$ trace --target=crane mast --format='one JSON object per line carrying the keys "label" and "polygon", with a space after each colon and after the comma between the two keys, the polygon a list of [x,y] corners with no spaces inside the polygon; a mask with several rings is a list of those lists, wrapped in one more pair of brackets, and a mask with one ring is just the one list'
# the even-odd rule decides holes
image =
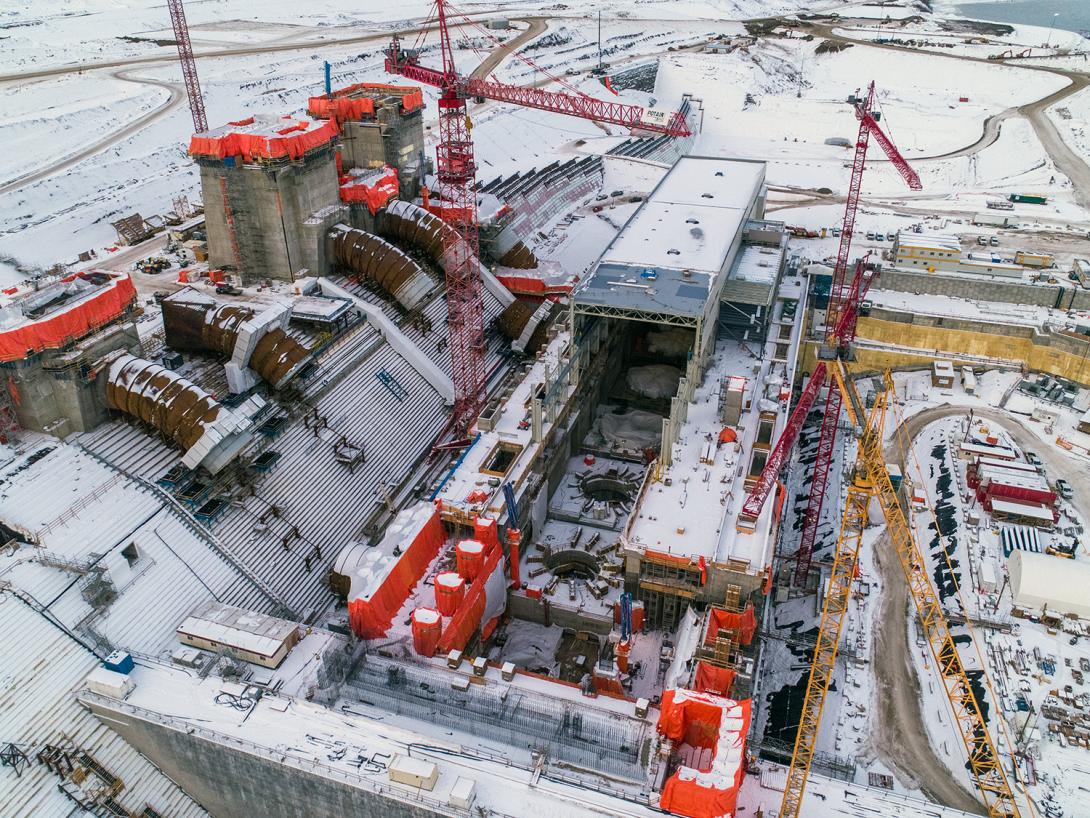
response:
{"label": "crane mast", "polygon": [[[825,602],[779,818],[796,818],[800,815],[804,793],[814,753],[824,702],[830,685],[858,557],[869,504],[874,498],[881,508],[893,548],[902,567],[928,648],[954,715],[955,726],[966,752],[969,769],[982,795],[990,818],[1020,818],[1021,812],[1000,761],[981,710],[961,660],[924,557],[916,541],[887,471],[883,446],[885,412],[894,395],[892,377],[887,370],[882,388],[858,438],[855,469],[849,486],[828,594]],[[853,425],[861,418],[861,402],[841,358],[831,366],[836,390],[841,394]]]}
{"label": "crane mast", "polygon": [[[876,94],[875,82],[871,82],[864,97],[853,95],[848,99],[860,124],[837,257],[834,269],[826,316],[826,349],[844,357],[854,339],[859,304],[865,292],[858,279],[865,271],[857,265],[853,279],[848,279],[849,258],[869,143],[872,135],[911,190],[922,189],[921,180],[878,124],[880,116],[874,109]],[[839,391],[830,387],[826,398],[802,533],[796,555],[794,583],[803,587],[807,581],[834,453],[843,400]]]}
{"label": "crane mast", "polygon": [[200,133],[208,130],[206,114],[197,74],[195,59],[192,48],[182,0],[166,0],[171,18],[189,104],[195,132]]}
{"label": "crane mast", "polygon": [[[869,85],[866,97],[850,96],[848,101],[860,123],[841,235],[826,316],[826,344],[845,351],[854,339],[858,305],[870,283],[857,280],[863,268],[857,270],[855,279],[847,280],[849,257],[869,141],[872,134],[909,187],[914,190],[922,189],[920,179],[878,124],[880,115],[873,111],[877,90],[873,82]],[[748,530],[753,527],[794,446],[806,416],[815,403],[822,385],[828,386],[829,369],[820,360],[755,484],[744,501],[738,523],[739,530]],[[814,474],[807,506],[804,528],[796,558],[795,582],[803,585],[807,576],[833,451],[842,403],[840,396],[830,390],[826,397]],[[851,319],[842,323],[841,316],[850,315]]]}
{"label": "crane mast", "polygon": [[437,25],[440,37],[441,69],[420,66],[416,50],[403,50],[396,34],[386,52],[385,71],[439,88],[439,142],[436,153],[437,196],[444,201],[444,218],[453,228],[454,237],[444,250],[450,348],[455,401],[447,431],[455,442],[463,442],[481,408],[486,390],[484,319],[479,260],[479,238],[476,195],[476,166],[467,99],[487,99],[675,136],[690,136],[683,109],[658,121],[638,106],[602,101],[580,93],[564,93],[460,76],[457,71],[449,25],[453,6],[446,0],[436,0]]}

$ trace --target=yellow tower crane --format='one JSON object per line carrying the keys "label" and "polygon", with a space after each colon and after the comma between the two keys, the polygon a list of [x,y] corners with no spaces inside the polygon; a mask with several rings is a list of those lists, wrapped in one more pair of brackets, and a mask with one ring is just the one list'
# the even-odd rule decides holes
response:
{"label": "yellow tower crane", "polygon": [[877,499],[885,519],[889,537],[903,569],[923,632],[954,715],[957,730],[967,753],[969,767],[990,817],[1021,818],[1022,813],[1011,789],[954,642],[937,593],[889,476],[883,451],[885,417],[895,395],[891,373],[885,372],[884,383],[865,419],[859,395],[840,358],[832,365],[836,386],[844,397],[849,418],[855,427],[864,419],[857,443],[857,457],[846,500],[827,596],[824,603],[812,665],[779,818],[798,818],[815,750],[822,712],[832,676],[871,499]]}

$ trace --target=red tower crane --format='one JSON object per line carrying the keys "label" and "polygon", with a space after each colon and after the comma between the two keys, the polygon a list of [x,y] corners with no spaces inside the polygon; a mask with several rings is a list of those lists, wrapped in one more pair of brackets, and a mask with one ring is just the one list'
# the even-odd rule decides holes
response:
{"label": "red tower crane", "polygon": [[[826,315],[825,356],[846,355],[854,339],[859,307],[874,277],[862,262],[856,265],[851,280],[847,279],[848,262],[869,142],[872,135],[911,190],[923,189],[920,179],[878,123],[882,114],[874,109],[876,95],[875,84],[871,81],[865,98],[852,94],[848,99],[859,122],[859,130],[839,246]],[[796,556],[795,583],[803,584],[808,574],[835,443],[842,402],[841,392],[830,383],[831,373],[823,361],[819,361],[801,395],[756,484],[745,500],[739,520],[740,526],[754,525],[794,446],[802,426],[822,386],[828,386],[821,429],[801,540]]]}
{"label": "red tower crane", "polygon": [[196,65],[191,43],[182,0],[167,0],[185,84],[195,132],[200,133],[208,130],[207,120],[196,69]]}
{"label": "red tower crane", "polygon": [[403,50],[396,35],[386,55],[385,71],[439,88],[439,141],[437,152],[438,197],[445,201],[444,219],[454,228],[456,240],[446,249],[445,273],[448,305],[448,321],[455,401],[449,430],[462,439],[482,406],[486,385],[484,327],[479,261],[479,245],[475,188],[476,169],[467,100],[493,100],[676,136],[690,135],[682,110],[656,121],[640,106],[603,101],[578,93],[564,93],[464,77],[457,73],[448,19],[454,8],[445,0],[435,0],[442,59],[441,70],[420,66],[416,50]]}

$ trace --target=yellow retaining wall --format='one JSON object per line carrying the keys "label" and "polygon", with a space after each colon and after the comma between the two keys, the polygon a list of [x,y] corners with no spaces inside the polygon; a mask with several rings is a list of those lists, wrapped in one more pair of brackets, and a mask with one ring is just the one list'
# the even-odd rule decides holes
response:
{"label": "yellow retaining wall", "polygon": [[[1077,355],[1054,346],[1035,344],[1032,338],[1002,334],[1002,325],[996,325],[997,333],[912,324],[861,316],[857,326],[857,338],[906,349],[902,352],[895,350],[881,350],[864,347],[856,347],[856,369],[881,369],[926,364],[945,354],[959,354],[998,359],[1024,365],[1029,369],[1067,378],[1083,385],[1090,385],[1090,362],[1085,355]],[[809,341],[801,352],[799,371],[809,373],[814,369],[817,345]],[[928,354],[922,350],[937,350],[938,354]]]}

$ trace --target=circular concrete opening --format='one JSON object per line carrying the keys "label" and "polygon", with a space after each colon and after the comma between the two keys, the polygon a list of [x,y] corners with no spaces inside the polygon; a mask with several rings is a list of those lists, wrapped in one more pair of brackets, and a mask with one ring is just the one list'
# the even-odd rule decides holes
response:
{"label": "circular concrete opening", "polygon": [[598,559],[590,553],[580,550],[571,549],[556,552],[549,555],[545,563],[555,576],[563,578],[571,577],[592,580],[596,578],[599,570]]}

